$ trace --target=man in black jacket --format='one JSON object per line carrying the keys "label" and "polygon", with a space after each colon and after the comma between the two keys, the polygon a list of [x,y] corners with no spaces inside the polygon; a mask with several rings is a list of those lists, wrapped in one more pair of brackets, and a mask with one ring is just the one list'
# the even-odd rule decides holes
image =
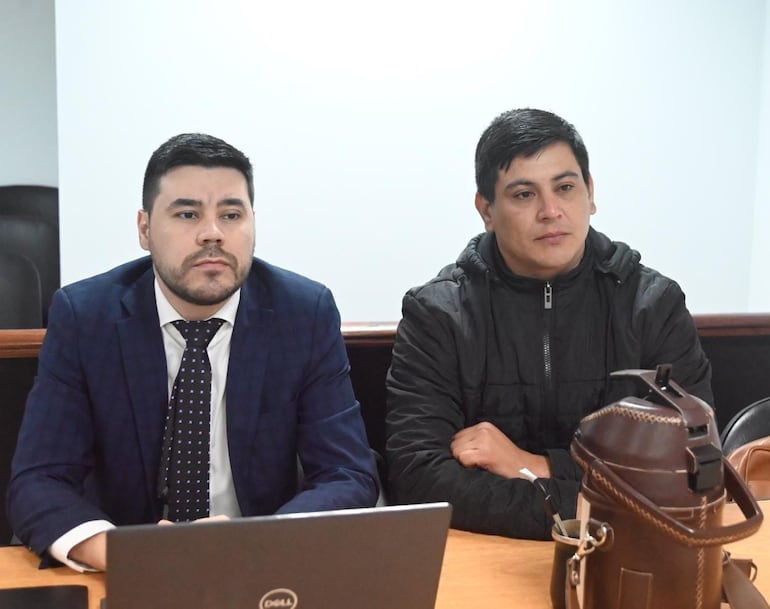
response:
{"label": "man in black jacket", "polygon": [[399,503],[447,500],[454,506],[453,526],[479,532],[526,538],[549,538],[552,524],[537,488],[524,478],[523,467],[543,479],[565,518],[574,517],[582,472],[569,456],[569,443],[582,416],[635,391],[627,382],[609,380],[610,371],[654,367],[660,363],[673,363],[673,378],[687,390],[712,405],[711,370],[678,284],[640,263],[640,255],[625,244],[612,241],[590,227],[589,220],[596,208],[586,148],[574,127],[553,113],[521,108],[498,116],[481,136],[476,152],[477,207],[487,232],[473,238],[455,263],[444,268],[435,279],[406,293],[387,381],[387,456],[392,500]]}

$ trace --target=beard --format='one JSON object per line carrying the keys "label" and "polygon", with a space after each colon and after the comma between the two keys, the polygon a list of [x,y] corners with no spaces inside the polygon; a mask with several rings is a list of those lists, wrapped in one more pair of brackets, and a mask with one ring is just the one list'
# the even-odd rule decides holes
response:
{"label": "beard", "polygon": [[[194,305],[205,306],[214,305],[224,302],[242,286],[247,276],[251,266],[251,257],[247,265],[241,268],[236,257],[222,250],[217,246],[210,246],[199,252],[185,258],[180,267],[174,268],[165,265],[153,258],[155,271],[163,282],[174,295],[183,300]],[[203,271],[204,279],[197,285],[191,285],[189,278],[194,266],[206,258],[220,258],[225,260],[228,267],[232,272],[232,279],[227,271]]]}

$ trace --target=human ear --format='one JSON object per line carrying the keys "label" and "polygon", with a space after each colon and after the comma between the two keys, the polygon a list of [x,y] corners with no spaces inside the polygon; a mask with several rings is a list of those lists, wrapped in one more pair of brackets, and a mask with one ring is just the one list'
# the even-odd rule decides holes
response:
{"label": "human ear", "polygon": [[137,225],[140,247],[146,251],[149,251],[149,233],[150,229],[149,224],[149,214],[144,210],[139,210],[137,214]]}
{"label": "human ear", "polygon": [[487,232],[493,232],[494,228],[494,224],[491,212],[492,203],[479,193],[476,193],[475,200],[475,206],[483,221]]}

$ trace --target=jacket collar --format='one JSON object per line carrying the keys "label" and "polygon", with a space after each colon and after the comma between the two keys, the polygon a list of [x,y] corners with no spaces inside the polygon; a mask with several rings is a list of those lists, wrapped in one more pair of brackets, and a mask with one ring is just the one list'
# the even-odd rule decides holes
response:
{"label": "jacket collar", "polygon": [[[575,270],[556,278],[555,281],[568,280],[574,274],[579,274],[588,264],[600,273],[610,275],[617,280],[623,282],[630,276],[639,265],[641,255],[623,242],[612,241],[603,234],[589,226],[584,258]],[[507,272],[513,280],[530,281],[504,269],[499,269],[495,259],[499,258],[500,264],[504,264],[497,248],[495,233],[481,233],[472,238],[457,259],[457,265],[470,275],[484,275],[488,273],[492,280],[500,280]]]}

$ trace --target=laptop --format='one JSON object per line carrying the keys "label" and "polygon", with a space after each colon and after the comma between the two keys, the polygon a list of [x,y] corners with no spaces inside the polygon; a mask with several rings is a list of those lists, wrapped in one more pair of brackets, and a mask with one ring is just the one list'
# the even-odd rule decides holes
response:
{"label": "laptop", "polygon": [[172,526],[142,525],[121,527],[108,531],[105,609],[434,609],[451,512],[449,503],[420,504],[244,518],[218,522],[178,524]]}

